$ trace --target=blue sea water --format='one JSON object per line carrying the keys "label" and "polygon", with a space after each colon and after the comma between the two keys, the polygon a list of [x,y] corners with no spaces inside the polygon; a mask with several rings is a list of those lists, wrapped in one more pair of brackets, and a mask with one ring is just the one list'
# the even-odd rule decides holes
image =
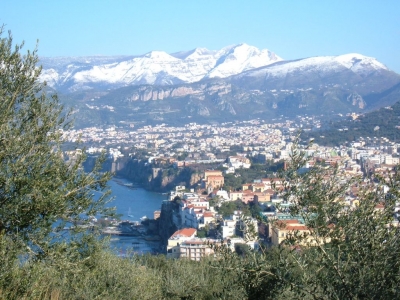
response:
{"label": "blue sea water", "polygon": [[[143,217],[146,216],[152,220],[154,211],[162,209],[161,208],[162,201],[167,199],[167,196],[159,193],[150,192],[140,188],[135,188],[124,185],[125,184],[129,184],[129,181],[119,178],[115,178],[109,182],[110,189],[115,200],[108,205],[111,206],[115,206],[117,213],[121,215],[121,220],[138,221]],[[142,254],[155,252],[159,246],[158,242],[147,241],[140,237],[120,236],[110,236],[111,246],[118,254],[124,255],[131,251]],[[133,217],[128,217],[130,213]]]}
{"label": "blue sea water", "polygon": [[[116,198],[109,206],[115,206],[117,210],[117,213],[122,215],[121,218],[123,220],[134,220],[139,221],[141,217],[146,216],[149,218],[153,218],[153,214],[155,210],[160,210],[162,201],[168,198],[167,196],[159,193],[151,192],[145,190],[141,188],[134,188],[123,185],[125,184],[129,184],[129,182],[123,179],[115,178],[108,183],[112,192],[112,196]],[[133,218],[128,216],[129,212],[130,211]]]}

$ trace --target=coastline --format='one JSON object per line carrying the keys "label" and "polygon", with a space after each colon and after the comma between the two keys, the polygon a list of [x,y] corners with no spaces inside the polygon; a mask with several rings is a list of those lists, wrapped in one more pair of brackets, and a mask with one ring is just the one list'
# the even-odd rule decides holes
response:
{"label": "coastline", "polygon": [[[165,200],[165,195],[155,192],[149,191],[121,176],[114,176],[109,183],[110,188],[115,199],[110,205],[116,207],[117,212],[120,216],[119,220],[112,223],[111,220],[104,225],[102,231],[104,236],[109,236],[110,240],[111,248],[118,253],[122,250],[124,252],[131,251],[142,254],[148,253],[153,254],[158,254],[163,253],[161,246],[161,238],[158,234],[158,222],[153,219],[154,211],[161,209],[162,200]],[[140,220],[144,216],[149,216],[144,220]]]}

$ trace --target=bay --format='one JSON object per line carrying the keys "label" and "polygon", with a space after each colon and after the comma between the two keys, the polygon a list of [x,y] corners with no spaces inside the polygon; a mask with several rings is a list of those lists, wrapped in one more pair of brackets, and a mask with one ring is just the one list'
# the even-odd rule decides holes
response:
{"label": "bay", "polygon": [[[109,181],[109,184],[112,194],[110,195],[116,199],[108,205],[111,206],[115,206],[118,214],[121,214],[121,220],[139,221],[141,217],[146,216],[151,219],[153,218],[154,211],[162,209],[161,208],[162,201],[167,199],[167,196],[160,193],[150,192],[142,188],[134,188],[126,185],[132,184],[128,181],[120,178],[115,178]],[[129,209],[134,218],[129,217]]]}
{"label": "bay", "polygon": [[[153,220],[154,211],[162,209],[161,208],[162,201],[167,199],[167,196],[162,194],[148,191],[142,188],[134,188],[130,186],[130,182],[121,178],[114,178],[108,182],[111,192],[111,196],[116,198],[107,205],[116,207],[116,212],[121,215],[120,220],[138,221],[145,216]],[[141,254],[156,252],[159,246],[159,242],[147,241],[142,237],[120,236],[111,236],[110,240],[111,248],[121,255],[123,255],[130,251]]]}

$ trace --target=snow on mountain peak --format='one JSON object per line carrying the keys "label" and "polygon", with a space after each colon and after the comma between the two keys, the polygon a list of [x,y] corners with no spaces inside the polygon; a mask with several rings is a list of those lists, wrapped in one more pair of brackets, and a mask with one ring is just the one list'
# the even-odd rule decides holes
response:
{"label": "snow on mountain peak", "polygon": [[379,62],[374,58],[365,56],[357,53],[350,53],[348,54],[340,55],[335,57],[335,61],[339,62],[347,68],[352,70],[356,72],[366,68],[371,68],[376,70],[381,69],[389,70],[386,66]]}
{"label": "snow on mountain peak", "polygon": [[207,48],[195,48],[194,50],[194,54],[195,53],[202,55],[206,55],[213,54],[213,51],[208,50]]}
{"label": "snow on mountain peak", "polygon": [[291,61],[284,61],[274,53],[266,49],[261,50],[247,44],[243,43],[225,47],[217,51],[204,48],[198,48],[188,51],[169,54],[163,51],[152,51],[140,56],[134,56],[70,58],[58,58],[44,59],[45,64],[42,71],[41,80],[47,81],[48,85],[57,88],[80,86],[89,87],[101,83],[105,86],[109,85],[115,87],[139,84],[172,84],[184,82],[189,83],[200,81],[204,78],[224,78],[247,71],[243,76],[259,76],[266,75],[276,77],[281,77],[293,72],[314,72],[337,71],[348,69],[363,76],[381,69],[388,70],[385,66],[373,58],[354,53],[336,56],[313,57]]}
{"label": "snow on mountain peak", "polygon": [[283,61],[280,63],[269,66],[245,73],[239,75],[239,77],[257,77],[261,76],[272,77],[284,77],[290,74],[297,73],[302,73],[303,75],[313,73],[317,73],[321,76],[330,72],[339,72],[346,69],[363,76],[374,72],[377,70],[388,70],[388,68],[374,58],[369,57],[354,53],[335,56],[322,56],[312,57],[290,61]]}
{"label": "snow on mountain peak", "polygon": [[178,60],[178,59],[170,55],[165,52],[161,51],[152,51],[147,53],[142,57],[144,58],[148,58],[157,61],[163,60],[164,61],[174,61]]}
{"label": "snow on mountain peak", "polygon": [[189,83],[198,81],[206,77],[225,77],[237,74],[245,70],[267,65],[281,59],[273,53],[267,50],[260,50],[256,47],[245,44],[241,44],[226,47],[217,51],[204,48],[196,48],[190,51],[169,54],[162,51],[152,51],[140,56],[119,57],[115,60],[102,58],[103,62],[97,59],[92,61],[86,58],[83,63],[81,58],[63,58],[63,64],[58,64],[56,59],[44,59],[46,65],[43,69],[41,79],[47,81],[50,86],[55,87],[84,85],[100,83],[116,86],[124,86],[130,84],[165,84],[179,82],[185,82]]}
{"label": "snow on mountain peak", "polygon": [[224,48],[219,51],[220,56],[216,64],[216,67],[211,70],[207,77],[211,78],[216,77],[222,78],[234,75],[250,69],[266,66],[275,62],[283,60],[273,53],[266,49],[260,50],[257,48],[243,43],[238,45],[230,46]]}
{"label": "snow on mountain peak", "polygon": [[215,51],[209,50],[206,48],[195,48],[195,49],[191,51],[192,52],[183,59],[187,60],[191,60],[202,59],[202,60],[206,59],[210,59],[215,60],[214,55],[215,55]]}

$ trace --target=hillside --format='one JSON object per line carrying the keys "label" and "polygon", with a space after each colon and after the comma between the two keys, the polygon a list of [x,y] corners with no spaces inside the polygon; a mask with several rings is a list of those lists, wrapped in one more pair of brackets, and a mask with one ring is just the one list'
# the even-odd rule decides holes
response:
{"label": "hillside", "polygon": [[[378,137],[385,137],[393,141],[400,141],[400,100],[393,105],[385,107],[375,111],[361,115],[357,119],[353,120],[349,118],[343,121],[324,124],[329,127],[329,129],[305,133],[301,136],[306,140],[313,137],[316,143],[323,145],[337,146],[344,143],[353,141],[361,137],[367,139]],[[400,99],[400,90],[399,85],[387,96],[393,97],[393,99]],[[395,98],[396,92],[398,96]]]}

